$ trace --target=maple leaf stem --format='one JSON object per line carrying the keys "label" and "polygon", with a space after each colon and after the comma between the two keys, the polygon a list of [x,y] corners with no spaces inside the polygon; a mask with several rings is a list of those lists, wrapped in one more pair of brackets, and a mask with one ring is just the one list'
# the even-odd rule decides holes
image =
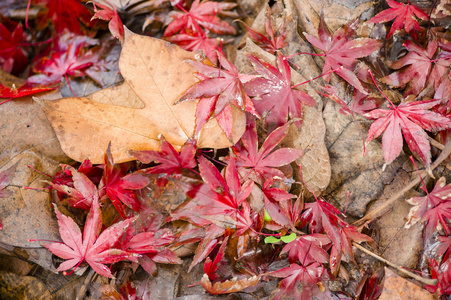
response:
{"label": "maple leaf stem", "polygon": [[429,192],[428,191],[425,183],[422,176],[421,175],[417,166],[413,158],[413,156],[410,156],[409,158],[413,164],[418,176],[419,176],[420,179],[422,184],[423,185],[422,190],[426,192],[427,195],[429,195]]}
{"label": "maple leaf stem", "polygon": [[77,96],[73,89],[72,88],[68,77],[67,74],[64,74],[65,77],[69,87],[74,96],[77,97]]}
{"label": "maple leaf stem", "polygon": [[50,240],[44,239],[28,239],[28,242],[42,241],[45,242],[58,243],[63,244],[63,242]]}
{"label": "maple leaf stem", "polygon": [[0,103],[0,105],[4,104],[14,99],[12,98],[9,99],[4,101]]}
{"label": "maple leaf stem", "polygon": [[299,86],[310,82],[319,78],[327,75],[338,71],[344,68],[342,67],[344,66],[340,66],[340,67],[335,69],[322,74],[307,81],[300,83],[296,85],[292,86],[292,88],[298,87]]}
{"label": "maple leaf stem", "polygon": [[26,166],[37,172],[48,177],[51,177],[52,179],[52,176],[39,170],[38,170],[32,166],[30,165],[28,165]]}
{"label": "maple leaf stem", "polygon": [[29,12],[31,4],[31,0],[29,0],[27,6],[26,13],[25,26],[28,30],[29,27],[28,22],[29,16]]}
{"label": "maple leaf stem", "polygon": [[78,262],[76,266],[75,265],[69,273],[65,271],[64,270],[63,275],[68,276],[72,274],[81,264],[84,260],[84,258]]}
{"label": "maple leaf stem", "polygon": [[302,182],[314,196],[316,201],[319,201],[316,195],[306,182],[304,180],[302,174],[302,166],[300,163],[299,168],[299,175]]}
{"label": "maple leaf stem", "polygon": [[40,191],[47,190],[51,187],[43,188],[34,188],[26,186],[23,186],[23,189],[34,190]]}
{"label": "maple leaf stem", "polygon": [[22,47],[29,46],[37,46],[50,43],[51,42],[55,39],[53,38],[49,38],[48,40],[40,42],[34,43],[23,43],[18,45]]}
{"label": "maple leaf stem", "polygon": [[304,54],[315,56],[325,56],[327,55],[323,53],[323,54],[310,53],[306,52],[298,52],[300,53],[296,53],[286,57],[286,59],[292,58],[293,57],[297,55]]}
{"label": "maple leaf stem", "polygon": [[377,84],[371,71],[372,70],[368,70],[369,73],[372,79],[372,80],[380,93],[387,99],[393,108],[394,109],[396,109],[396,107],[392,102],[382,91]]}

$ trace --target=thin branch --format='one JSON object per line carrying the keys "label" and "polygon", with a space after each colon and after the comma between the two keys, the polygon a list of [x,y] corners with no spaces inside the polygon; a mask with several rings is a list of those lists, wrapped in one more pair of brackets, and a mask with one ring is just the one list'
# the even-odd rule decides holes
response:
{"label": "thin branch", "polygon": [[399,271],[422,283],[422,284],[429,285],[436,285],[437,283],[437,279],[430,279],[422,277],[403,268],[396,265],[374,253],[362,246],[354,242],[352,242],[353,246],[354,246],[369,255],[381,261]]}
{"label": "thin branch", "polygon": [[[399,198],[405,193],[415,186],[421,181],[421,177],[425,177],[429,175],[428,171],[423,171],[419,176],[400,191],[384,202],[384,203],[373,210],[360,219],[355,222],[351,225],[358,226],[362,225],[365,221],[373,219],[381,215]],[[445,146],[439,157],[436,160],[431,166],[430,173],[447,158],[451,153],[451,142],[448,142]]]}
{"label": "thin branch", "polygon": [[445,146],[434,139],[428,136],[429,141],[431,145],[442,151],[444,150]]}
{"label": "thin branch", "polygon": [[93,279],[93,276],[96,274],[94,270],[92,268],[85,279],[85,280],[83,284],[78,291],[77,295],[76,296],[76,300],[80,300],[84,299],[87,289],[89,285]]}

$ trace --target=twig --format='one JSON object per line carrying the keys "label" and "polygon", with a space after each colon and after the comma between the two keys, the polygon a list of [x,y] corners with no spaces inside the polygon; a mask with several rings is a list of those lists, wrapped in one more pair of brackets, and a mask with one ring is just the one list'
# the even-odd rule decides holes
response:
{"label": "twig", "polygon": [[428,139],[431,145],[442,151],[444,150],[445,146],[434,139],[428,136]]}
{"label": "twig", "polygon": [[422,277],[398,266],[385,259],[374,253],[362,246],[354,242],[352,242],[353,246],[354,246],[369,255],[383,262],[388,265],[405,274],[422,283],[426,285],[436,285],[437,283],[437,279],[430,279]]}
{"label": "twig", "polygon": [[[415,186],[421,181],[420,176],[419,176],[411,182],[405,187],[400,191],[387,200],[381,205],[370,212],[360,219],[355,222],[351,225],[358,226],[362,225],[365,221],[373,219],[379,216],[391,205],[399,198],[405,193]],[[430,171],[434,170],[437,166],[441,164],[451,153],[451,142],[448,142],[445,146],[443,150],[440,155],[432,165]],[[420,174],[423,178],[429,175],[428,171],[424,171]]]}
{"label": "twig", "polygon": [[85,280],[83,284],[80,288],[76,296],[76,300],[80,300],[84,299],[87,289],[88,286],[92,280],[94,275],[96,274],[94,270],[92,269],[91,269]]}

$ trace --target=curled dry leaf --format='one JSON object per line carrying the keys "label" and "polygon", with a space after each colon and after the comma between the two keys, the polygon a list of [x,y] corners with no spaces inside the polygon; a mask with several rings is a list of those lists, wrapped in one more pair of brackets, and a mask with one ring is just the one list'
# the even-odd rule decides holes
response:
{"label": "curled dry leaf", "polygon": [[[111,140],[113,159],[117,163],[134,159],[127,154],[127,150],[159,150],[158,135],[163,134],[170,143],[179,149],[188,139],[194,135],[196,102],[189,102],[172,105],[197,81],[193,75],[197,71],[185,61],[198,59],[199,54],[187,52],[179,47],[158,39],[137,35],[126,29],[119,67],[125,80],[122,85],[102,90],[85,97],[75,98],[71,97],[52,102],[46,101],[41,102],[44,110],[54,129],[65,153],[74,160],[81,161],[89,157],[93,163],[102,163],[105,150]],[[198,147],[224,148],[232,145],[218,125],[214,118],[206,124],[198,135]],[[236,143],[245,130],[245,114],[238,109],[232,108],[233,120],[232,141]],[[126,107],[109,105],[96,102],[96,100],[107,98],[133,98],[129,103],[144,103],[144,108]]]}
{"label": "curled dry leaf", "polygon": [[211,294],[222,294],[233,293],[241,291],[246,288],[254,285],[258,283],[261,277],[262,276],[253,276],[249,278],[245,278],[238,280],[235,276],[233,279],[222,282],[217,282],[213,284],[209,279],[208,274],[204,274],[202,278],[200,283],[205,289],[207,291]]}

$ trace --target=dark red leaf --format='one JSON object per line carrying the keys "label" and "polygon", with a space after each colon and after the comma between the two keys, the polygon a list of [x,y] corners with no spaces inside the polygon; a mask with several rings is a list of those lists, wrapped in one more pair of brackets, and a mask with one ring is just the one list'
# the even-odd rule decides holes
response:
{"label": "dark red leaf", "polygon": [[404,27],[407,33],[414,31],[420,31],[420,27],[417,20],[415,16],[420,19],[424,20],[428,20],[429,16],[419,8],[413,5],[401,3],[397,2],[393,0],[387,0],[387,4],[392,8],[382,11],[375,16],[368,22],[377,23],[387,22],[394,19],[395,19],[391,28],[387,36],[388,39],[393,35],[395,31],[400,30]]}
{"label": "dark red leaf", "polygon": [[163,173],[168,174],[181,174],[182,168],[191,169],[195,168],[197,164],[195,159],[196,149],[196,140],[192,139],[188,139],[187,141],[181,149],[180,153],[174,149],[174,147],[165,139],[163,135],[160,135],[160,151],[154,151],[150,150],[142,151],[129,151],[129,154],[137,159],[141,162],[147,164],[152,162],[159,163],[157,166],[146,169],[145,172],[151,174],[159,174]]}
{"label": "dark red leaf", "polygon": [[[108,26],[111,33],[114,37],[118,39],[122,42],[124,41],[124,36],[125,32],[124,30],[124,26],[118,14],[115,6],[112,8],[109,6],[94,2],[93,1],[94,7],[94,11],[95,13],[92,19],[99,19],[109,21]],[[97,6],[101,8],[101,10],[97,10]]]}
{"label": "dark red leaf", "polygon": [[272,22],[270,6],[268,4],[267,9],[267,17],[265,21],[265,25],[266,33],[268,37],[254,30],[246,24],[244,23],[251,39],[259,46],[264,50],[274,55],[276,51],[283,48],[288,44],[285,42],[286,32],[286,26],[285,22],[281,24],[278,30],[278,34],[276,36]]}
{"label": "dark red leaf", "polygon": [[280,281],[278,290],[276,290],[272,299],[277,300],[284,299],[287,297],[292,297],[295,299],[334,299],[333,296],[329,290],[325,290],[321,291],[318,285],[321,281],[321,277],[327,272],[319,263],[313,263],[304,267],[297,264],[292,264],[288,267],[270,273],[270,275],[276,277],[285,279]]}
{"label": "dark red leaf", "polygon": [[66,29],[74,33],[81,34],[82,30],[80,22],[86,25],[89,25],[92,15],[92,14],[79,0],[31,0],[36,4],[46,6],[42,14],[38,14],[38,23],[43,29],[49,21],[53,23],[53,26],[57,34],[63,33]]}

